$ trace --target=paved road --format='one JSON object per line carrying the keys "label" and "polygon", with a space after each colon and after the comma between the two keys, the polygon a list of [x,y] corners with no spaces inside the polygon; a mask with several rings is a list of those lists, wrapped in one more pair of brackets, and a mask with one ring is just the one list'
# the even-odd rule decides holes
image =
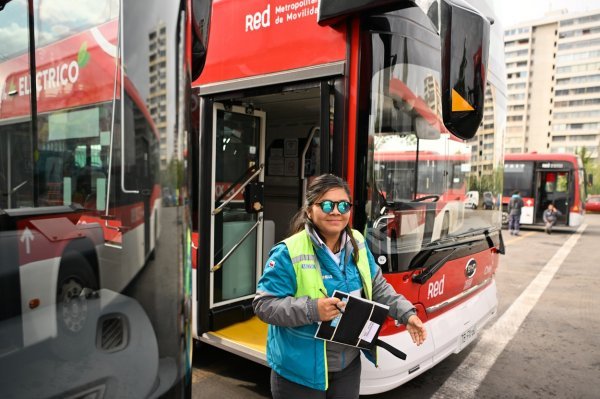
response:
{"label": "paved road", "polygon": [[[600,214],[587,214],[585,224],[578,233],[556,232],[550,236],[539,230],[523,230],[519,238],[504,233],[508,253],[501,258],[497,279],[499,294],[499,315],[477,339],[476,343],[401,387],[387,393],[365,397],[375,399],[400,398],[597,398],[600,384],[600,254]],[[202,347],[196,354],[194,361],[193,398],[269,398],[269,372],[267,368],[210,347]]]}

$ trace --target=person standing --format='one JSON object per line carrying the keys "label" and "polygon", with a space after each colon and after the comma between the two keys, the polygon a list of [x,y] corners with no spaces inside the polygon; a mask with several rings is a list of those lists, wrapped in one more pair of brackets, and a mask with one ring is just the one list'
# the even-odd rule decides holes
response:
{"label": "person standing", "polygon": [[545,223],[545,230],[547,234],[551,234],[552,232],[552,228],[556,223],[558,215],[559,216],[563,214],[551,203],[550,203],[547,208],[543,213],[543,220]]}
{"label": "person standing", "polygon": [[520,229],[520,220],[522,207],[525,205],[520,195],[520,193],[518,190],[513,193],[508,205],[509,217],[509,233],[512,235],[519,235]]}
{"label": "person standing", "polygon": [[[331,296],[336,289],[390,306],[389,315],[404,324],[414,343],[419,346],[426,340],[427,332],[412,303],[396,292],[383,277],[362,235],[349,227],[351,203],[349,188],[345,180],[327,173],[316,178],[308,188],[304,205],[292,221],[291,230],[292,235],[272,248],[262,276],[259,280],[253,306],[256,315],[268,325],[267,360],[271,368],[271,390],[274,399],[359,398],[361,366],[360,352],[358,348],[321,340],[314,337],[320,321],[330,321],[340,314],[345,304],[337,298]],[[366,357],[375,363],[374,352],[364,351]]]}

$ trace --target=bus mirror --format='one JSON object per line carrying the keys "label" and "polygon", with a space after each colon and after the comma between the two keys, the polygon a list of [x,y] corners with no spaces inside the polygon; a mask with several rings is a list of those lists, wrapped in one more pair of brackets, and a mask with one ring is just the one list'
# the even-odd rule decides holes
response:
{"label": "bus mirror", "polygon": [[191,0],[192,12],[191,25],[192,43],[191,54],[192,76],[192,80],[196,80],[200,75],[204,67],[206,59],[209,34],[210,21],[212,5],[212,0]]}
{"label": "bus mirror", "polygon": [[471,6],[462,0],[440,0],[440,33],[442,52],[441,60],[442,84],[442,98],[443,118],[445,126],[456,136],[463,139],[469,139],[473,137],[478,129],[483,116],[490,33],[490,21]]}

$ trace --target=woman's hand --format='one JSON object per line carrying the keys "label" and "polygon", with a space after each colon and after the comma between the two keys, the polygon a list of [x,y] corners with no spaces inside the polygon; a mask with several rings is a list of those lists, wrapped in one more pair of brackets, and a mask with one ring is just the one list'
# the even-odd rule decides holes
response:
{"label": "woman's hand", "polygon": [[423,323],[417,315],[413,315],[409,317],[406,328],[410,335],[414,343],[418,346],[422,344],[426,340],[427,334],[426,330]]}
{"label": "woman's hand", "polygon": [[335,297],[330,297],[326,298],[319,298],[317,302],[317,306],[319,317],[321,321],[329,321],[333,319],[338,316],[345,305],[345,302],[342,302],[339,298]]}

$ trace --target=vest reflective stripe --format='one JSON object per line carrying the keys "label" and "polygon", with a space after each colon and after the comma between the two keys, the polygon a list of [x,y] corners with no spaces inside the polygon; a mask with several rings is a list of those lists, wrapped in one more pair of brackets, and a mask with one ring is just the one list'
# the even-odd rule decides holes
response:
{"label": "vest reflective stripe", "polygon": [[300,255],[296,257],[294,257],[291,259],[292,263],[296,263],[305,260],[309,261],[310,260],[315,260],[317,256],[313,255]]}
{"label": "vest reflective stripe", "polygon": [[[320,290],[326,291],[323,283],[319,265],[313,248],[311,239],[305,231],[301,231],[285,240],[284,241],[288,249],[297,278],[297,289],[295,297],[299,297],[308,296],[312,298],[320,298],[325,296]],[[359,252],[359,260],[357,266],[362,282],[365,297],[370,300],[372,299],[372,278],[370,270],[364,237],[357,231],[353,229],[353,235],[356,241]]]}

